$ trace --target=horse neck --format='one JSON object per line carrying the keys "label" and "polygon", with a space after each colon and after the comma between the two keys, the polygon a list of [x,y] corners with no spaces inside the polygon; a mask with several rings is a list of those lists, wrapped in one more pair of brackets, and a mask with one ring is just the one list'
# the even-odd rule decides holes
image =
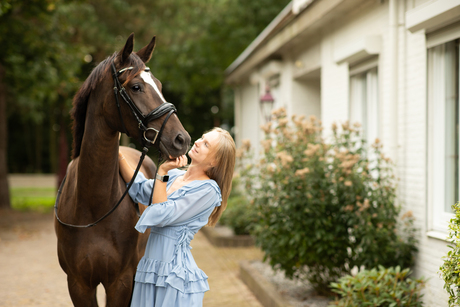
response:
{"label": "horse neck", "polygon": [[85,132],[82,140],[82,144],[79,159],[77,196],[80,203],[97,203],[99,208],[104,209],[105,205],[111,206],[116,198],[119,197],[119,175],[118,152],[119,148],[118,131],[111,129],[107,124],[102,115],[102,103],[96,99],[89,99],[85,125]]}

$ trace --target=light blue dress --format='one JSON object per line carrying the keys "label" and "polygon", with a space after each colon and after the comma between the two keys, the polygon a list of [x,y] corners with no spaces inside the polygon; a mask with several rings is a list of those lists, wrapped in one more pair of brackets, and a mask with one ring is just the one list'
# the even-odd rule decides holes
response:
{"label": "light blue dress", "polygon": [[[190,242],[201,227],[207,224],[209,217],[216,206],[220,206],[222,200],[220,188],[214,180],[196,180],[180,188],[169,195],[167,201],[150,205],[143,213],[135,227],[138,231],[144,233],[149,227],[151,230],[144,256],[140,261],[137,268],[131,306],[136,307],[186,307],[202,306],[204,292],[209,290],[206,274],[197,267],[190,250]],[[148,204],[153,182],[145,178],[143,174],[139,173],[128,193],[134,201],[146,205]],[[167,190],[177,177],[184,174],[184,171],[175,169],[168,172],[170,178],[167,184]]]}

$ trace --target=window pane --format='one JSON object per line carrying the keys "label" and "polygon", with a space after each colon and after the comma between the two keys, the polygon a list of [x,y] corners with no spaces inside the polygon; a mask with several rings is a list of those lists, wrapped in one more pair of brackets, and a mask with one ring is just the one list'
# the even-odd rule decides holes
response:
{"label": "window pane", "polygon": [[445,185],[446,193],[445,206],[444,210],[447,212],[452,212],[451,206],[458,201],[459,193],[459,141],[458,90],[459,77],[458,60],[459,56],[458,49],[458,41],[453,41],[445,44],[444,54],[445,106],[445,131],[446,135],[445,144]]}
{"label": "window pane", "polygon": [[368,144],[372,144],[378,136],[379,123],[378,116],[378,72],[377,68],[373,68],[361,73],[350,77],[350,120],[351,124],[358,122],[362,125],[363,137],[367,142]]}
{"label": "window pane", "polygon": [[352,76],[350,79],[350,125],[358,121],[362,126],[363,134],[363,138],[367,139],[366,138],[367,126],[367,106],[366,102],[367,90],[367,83],[366,72],[358,75]]}
{"label": "window pane", "polygon": [[376,138],[378,138],[379,134],[378,130],[379,128],[378,103],[378,78],[377,67],[368,71],[366,75],[367,79],[367,97],[366,95],[367,103],[367,119],[366,128],[367,130],[366,134],[366,138],[369,144],[374,143]]}

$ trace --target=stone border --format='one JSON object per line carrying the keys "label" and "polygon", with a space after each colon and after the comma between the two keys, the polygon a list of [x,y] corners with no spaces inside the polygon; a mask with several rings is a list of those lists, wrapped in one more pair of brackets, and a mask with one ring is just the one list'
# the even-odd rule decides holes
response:
{"label": "stone border", "polygon": [[245,260],[240,262],[240,277],[243,281],[257,298],[264,307],[294,307],[284,299],[280,295],[272,283],[270,282],[262,275],[255,269],[252,267],[249,261]]}
{"label": "stone border", "polygon": [[220,234],[212,227],[204,227],[200,229],[207,238],[214,246],[221,247],[247,247],[254,246],[254,238],[249,235],[233,235],[229,236]]}

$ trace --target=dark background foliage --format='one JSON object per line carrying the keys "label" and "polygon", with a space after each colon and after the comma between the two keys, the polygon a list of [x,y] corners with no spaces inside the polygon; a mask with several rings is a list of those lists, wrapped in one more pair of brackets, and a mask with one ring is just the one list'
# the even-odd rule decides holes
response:
{"label": "dark background foliage", "polygon": [[[0,199],[8,198],[6,190],[6,173],[11,172],[57,172],[60,159],[63,166],[69,157],[71,140],[69,112],[73,95],[97,63],[121,48],[130,33],[135,32],[135,51],[147,44],[153,35],[157,35],[157,45],[152,59],[148,64],[155,75],[162,83],[165,98],[176,105],[181,121],[194,139],[207,129],[222,125],[230,129],[233,125],[232,91],[223,85],[225,69],[290,1],[284,0],[263,0],[255,1],[233,0],[159,0],[155,1],[139,0],[33,0],[0,0],[0,86],[0,139],[5,140],[0,145]],[[0,206],[9,205],[3,200]]]}

